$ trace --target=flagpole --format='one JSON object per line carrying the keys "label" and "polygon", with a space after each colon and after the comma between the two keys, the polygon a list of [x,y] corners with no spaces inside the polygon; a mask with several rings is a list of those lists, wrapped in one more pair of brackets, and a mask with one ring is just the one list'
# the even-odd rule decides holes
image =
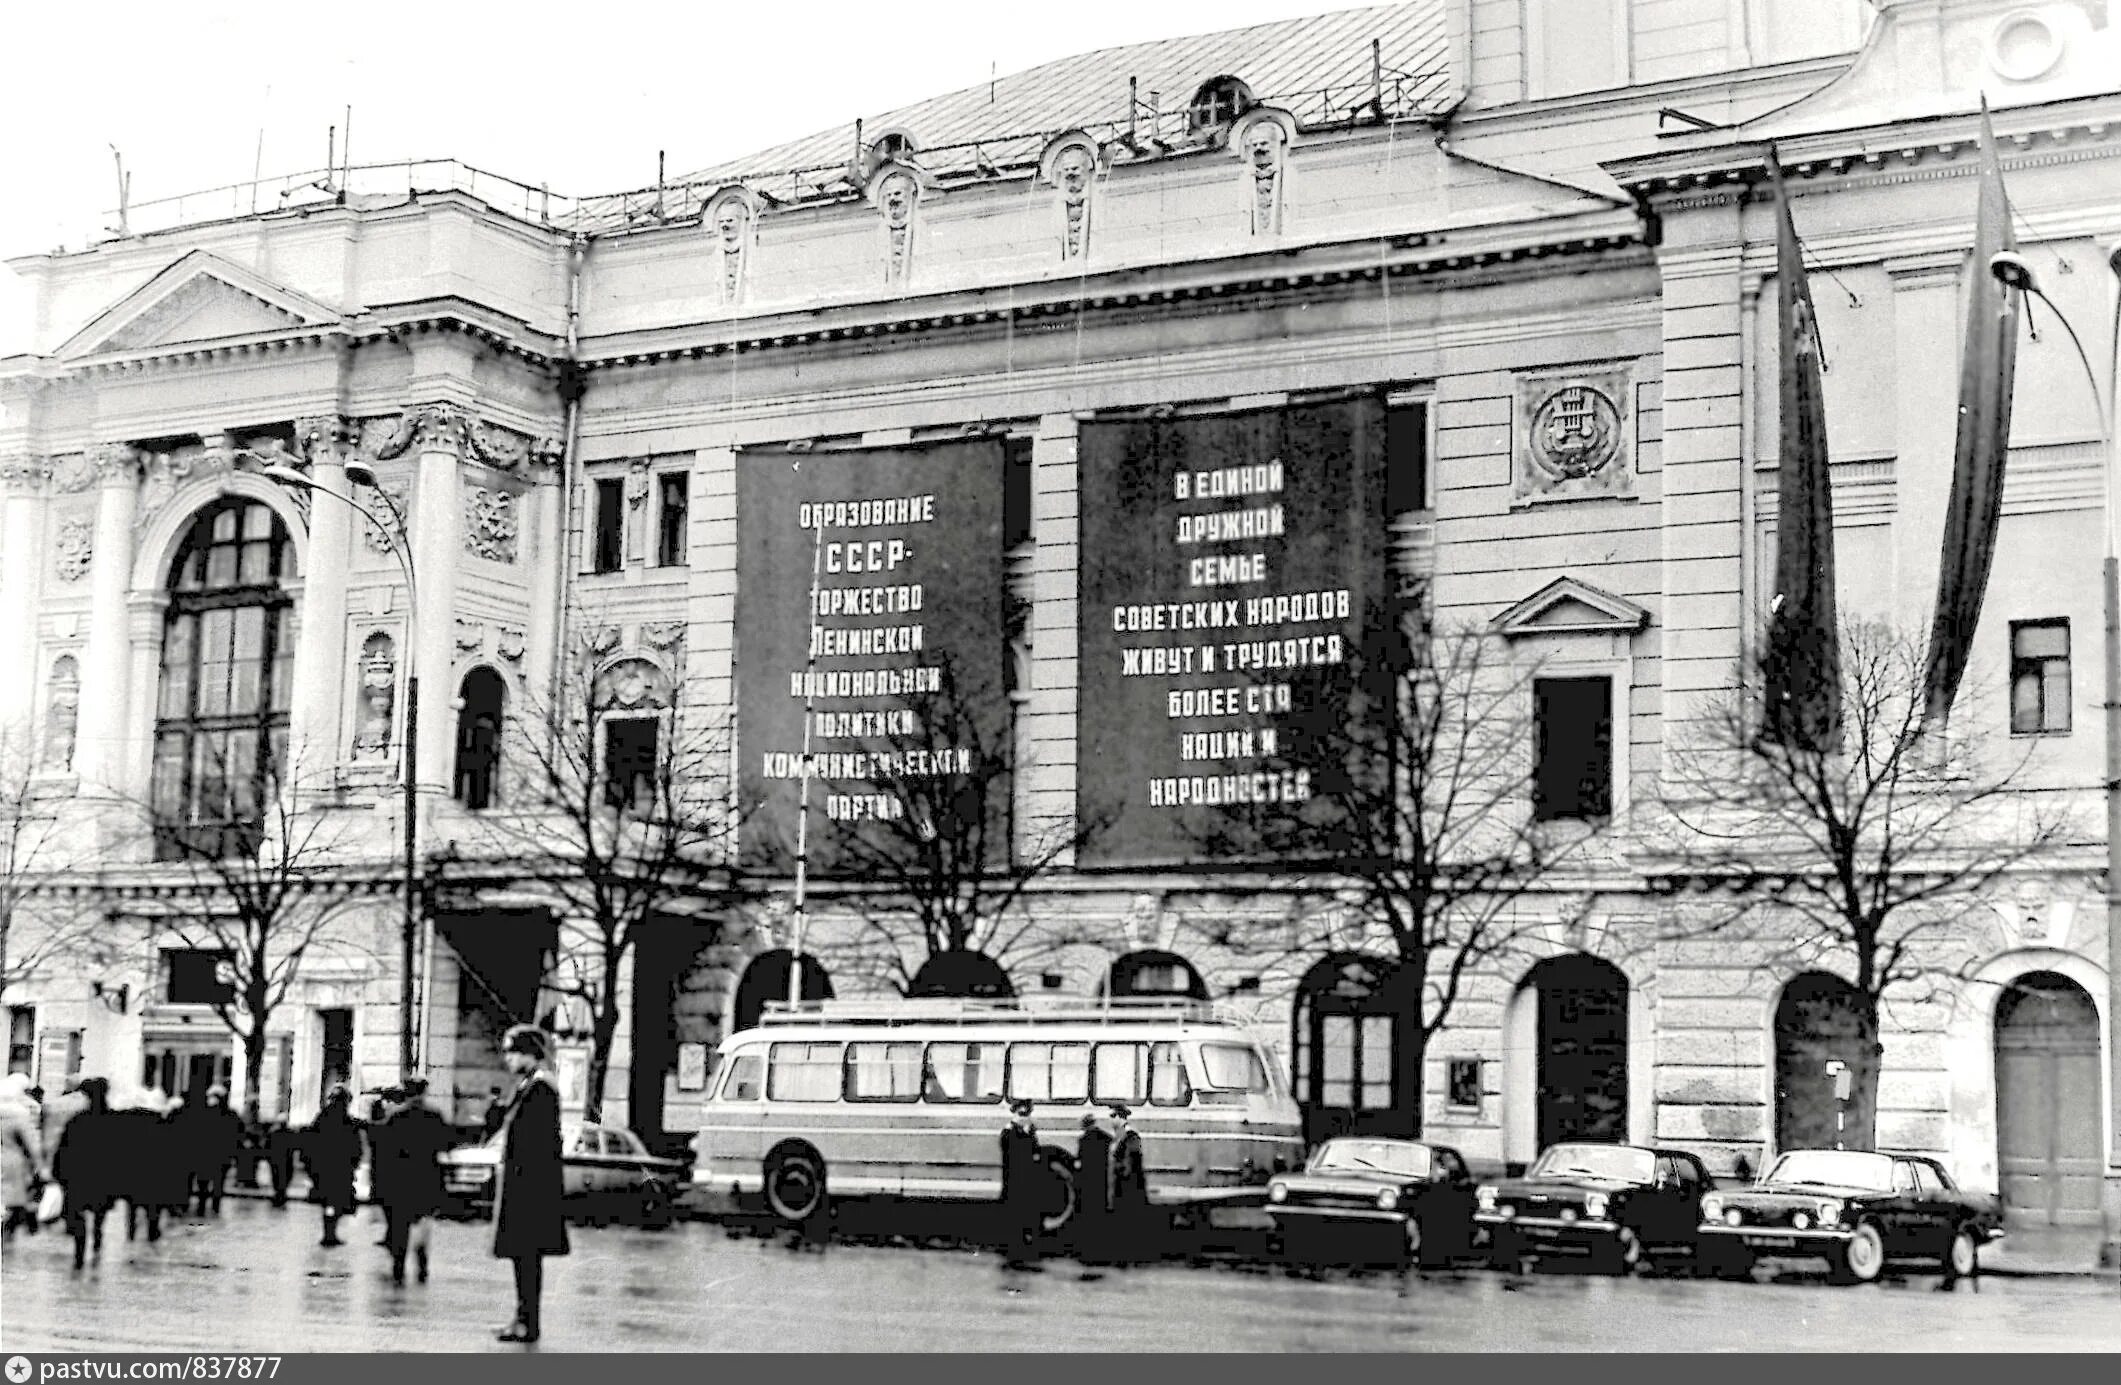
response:
{"label": "flagpole", "polygon": [[799,808],[793,891],[794,921],[787,993],[788,1008],[795,1009],[801,1000],[801,966],[806,929],[807,842],[812,772],[812,738],[815,674],[818,640],[818,609],[825,525],[820,517],[815,527],[813,565],[809,592],[804,686],[803,727],[799,773]]}

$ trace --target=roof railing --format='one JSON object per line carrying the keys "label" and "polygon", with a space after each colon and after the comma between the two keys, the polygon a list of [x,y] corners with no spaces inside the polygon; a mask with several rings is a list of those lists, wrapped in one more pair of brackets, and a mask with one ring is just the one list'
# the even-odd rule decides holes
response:
{"label": "roof railing", "polygon": [[1014,999],[944,998],[925,999],[804,1001],[791,1007],[785,1002],[768,1002],[760,1020],[761,1027],[843,1025],[886,1027],[949,1024],[961,1025],[1087,1023],[1109,1024],[1172,1023],[1238,1023],[1244,1018],[1213,1002],[1180,997],[1054,997],[1030,996]]}

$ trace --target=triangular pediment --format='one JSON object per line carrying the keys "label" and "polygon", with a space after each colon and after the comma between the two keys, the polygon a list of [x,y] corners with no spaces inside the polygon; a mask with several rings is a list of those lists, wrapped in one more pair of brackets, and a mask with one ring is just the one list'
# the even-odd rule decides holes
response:
{"label": "triangular pediment", "polygon": [[93,319],[58,350],[62,359],[148,350],[161,347],[259,337],[335,324],[341,316],[326,306],[209,252],[196,250],[174,262]]}
{"label": "triangular pediment", "polygon": [[1563,577],[1554,581],[1500,613],[1490,624],[1495,632],[1506,637],[1590,633],[1634,633],[1648,626],[1650,611],[1636,603],[1575,578]]}

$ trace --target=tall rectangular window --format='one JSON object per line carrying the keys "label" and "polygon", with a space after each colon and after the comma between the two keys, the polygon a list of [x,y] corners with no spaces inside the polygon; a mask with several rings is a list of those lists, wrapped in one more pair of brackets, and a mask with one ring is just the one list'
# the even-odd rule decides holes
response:
{"label": "tall rectangular window", "polygon": [[595,498],[593,564],[596,573],[610,573],[619,571],[623,564],[624,536],[624,510],[623,481],[619,478],[608,478],[595,481]]}
{"label": "tall rectangular window", "polygon": [[1004,548],[1012,548],[1033,538],[1033,467],[1034,441],[1028,437],[1011,437],[1004,440]]}
{"label": "tall rectangular window", "polygon": [[2015,734],[2069,734],[2071,727],[2070,631],[2067,619],[2012,622],[2011,627],[2011,731]]}
{"label": "tall rectangular window", "polygon": [[34,1057],[36,1014],[34,1007],[10,1007],[8,1011],[8,1038],[7,1073],[31,1074]]}
{"label": "tall rectangular window", "polygon": [[657,562],[659,566],[681,566],[687,563],[687,519],[689,474],[685,472],[664,472],[658,478]]}
{"label": "tall rectangular window", "polygon": [[1611,816],[1613,755],[1612,684],[1606,677],[1539,678],[1534,682],[1535,728],[1534,819],[1540,821],[1568,820],[1602,820]]}
{"label": "tall rectangular window", "polygon": [[1390,405],[1386,415],[1386,513],[1388,517],[1431,507],[1428,446],[1428,406],[1424,401]]}
{"label": "tall rectangular window", "polygon": [[639,813],[653,806],[658,790],[659,721],[653,716],[611,716],[604,721],[605,800],[610,806]]}

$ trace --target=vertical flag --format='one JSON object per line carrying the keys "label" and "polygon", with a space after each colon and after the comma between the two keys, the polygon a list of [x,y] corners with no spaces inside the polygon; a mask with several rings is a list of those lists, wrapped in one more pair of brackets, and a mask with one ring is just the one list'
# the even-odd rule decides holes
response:
{"label": "vertical flag", "polygon": [[1817,321],[1776,150],[1769,148],[1768,171],[1776,194],[1780,388],[1779,500],[1775,586],[1764,658],[1766,699],[1762,737],[1793,747],[1823,752],[1839,745],[1841,708],[1833,551],[1833,522]]}
{"label": "vertical flag", "polygon": [[1960,369],[1954,475],[1945,520],[1934,618],[1925,679],[1925,722],[1941,728],[1965,672],[1994,556],[2009,436],[2019,312],[2018,299],[1989,273],[1989,260],[1999,252],[2015,250],[2010,209],[1985,100],[1981,120],[1980,185],[1968,312]]}

